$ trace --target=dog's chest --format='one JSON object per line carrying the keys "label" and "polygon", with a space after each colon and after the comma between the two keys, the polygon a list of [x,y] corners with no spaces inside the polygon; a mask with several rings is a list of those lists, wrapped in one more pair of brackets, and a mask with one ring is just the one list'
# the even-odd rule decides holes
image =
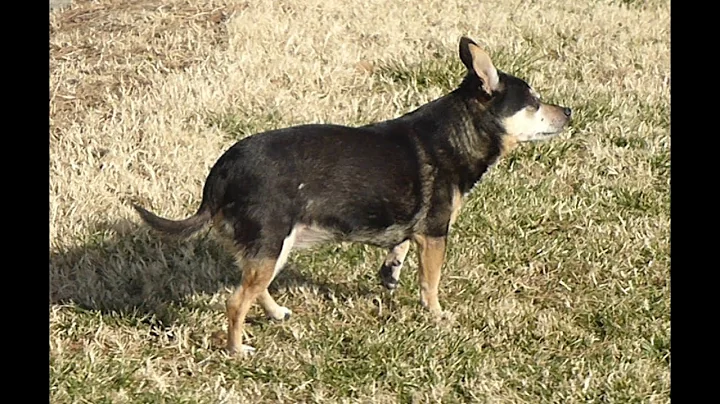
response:
{"label": "dog's chest", "polygon": [[453,225],[457,219],[460,213],[462,207],[463,201],[463,195],[457,187],[453,187],[451,203],[450,225]]}

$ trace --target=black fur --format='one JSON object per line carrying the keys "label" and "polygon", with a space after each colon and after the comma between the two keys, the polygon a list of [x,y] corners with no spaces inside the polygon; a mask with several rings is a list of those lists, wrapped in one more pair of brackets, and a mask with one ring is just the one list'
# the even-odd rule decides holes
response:
{"label": "black fur", "polygon": [[184,220],[174,221],[160,217],[134,203],[133,206],[145,222],[155,229],[159,230],[167,234],[183,237],[189,236],[202,228],[211,219],[210,211],[206,209],[201,209],[194,215]]}
{"label": "black fur", "polygon": [[312,225],[328,230],[334,240],[356,241],[390,248],[416,234],[442,238],[448,231],[454,188],[465,195],[502,154],[504,130],[502,120],[529,104],[529,85],[517,78],[498,71],[499,82],[498,90],[488,94],[482,88],[482,82],[469,65],[469,71],[458,88],[449,94],[396,119],[354,128],[335,125],[304,125],[257,134],[241,140],[223,154],[208,174],[199,211],[192,218],[176,222],[160,218],[136,205],[141,216],[149,225],[164,232],[186,235],[196,231],[213,218],[218,218],[230,228],[227,232],[246,257],[275,258],[280,252],[283,241],[297,224]]}

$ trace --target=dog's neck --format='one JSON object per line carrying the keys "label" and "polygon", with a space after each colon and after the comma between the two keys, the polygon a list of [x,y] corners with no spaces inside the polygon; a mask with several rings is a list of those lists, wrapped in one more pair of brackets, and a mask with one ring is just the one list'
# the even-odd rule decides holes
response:
{"label": "dog's neck", "polygon": [[[392,122],[399,125],[418,139],[438,169],[448,172],[456,180],[461,192],[466,193],[478,182],[489,167],[496,163],[503,151],[502,135],[505,130],[487,108],[488,101],[481,98],[484,94],[478,94],[479,81],[476,77],[468,75],[456,90],[388,123]],[[428,142],[422,142],[425,138]]]}

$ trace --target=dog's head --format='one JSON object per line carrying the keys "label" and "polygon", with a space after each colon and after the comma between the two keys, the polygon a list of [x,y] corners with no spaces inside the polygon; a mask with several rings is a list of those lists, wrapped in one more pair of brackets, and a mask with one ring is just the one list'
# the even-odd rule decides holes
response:
{"label": "dog's head", "polygon": [[463,37],[460,42],[460,57],[470,74],[476,76],[480,80],[480,85],[473,88],[486,107],[503,125],[505,133],[519,142],[543,140],[559,134],[570,120],[572,112],[570,108],[542,102],[538,93],[534,90],[523,80],[497,70],[488,55],[471,39]]}

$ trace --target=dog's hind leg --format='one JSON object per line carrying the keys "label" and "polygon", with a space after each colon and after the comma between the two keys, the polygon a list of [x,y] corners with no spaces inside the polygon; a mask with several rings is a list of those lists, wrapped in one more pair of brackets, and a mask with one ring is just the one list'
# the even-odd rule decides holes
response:
{"label": "dog's hind leg", "polygon": [[269,293],[269,292],[266,288],[258,297],[258,302],[261,306],[269,318],[280,321],[281,320],[287,320],[292,316],[292,311],[286,307],[279,305]]}
{"label": "dog's hind leg", "polygon": [[378,274],[383,285],[383,286],[389,290],[393,290],[397,288],[401,270],[410,247],[410,240],[406,240],[391,249],[385,259],[380,269]]}
{"label": "dog's hind leg", "polygon": [[[288,320],[292,314],[291,310],[283,306],[278,305],[266,288],[258,297],[258,301],[268,317],[275,320]],[[290,252],[295,242],[296,229],[293,229],[289,235],[284,239],[281,251],[275,264],[273,278],[277,275],[286,263]]]}
{"label": "dog's hind leg", "polygon": [[[231,354],[239,351],[250,352],[256,350],[251,346],[242,344],[242,337],[245,318],[252,304],[257,300],[268,316],[275,319],[288,319],[291,314],[290,310],[277,304],[266,289],[286,262],[295,240],[295,229],[283,240],[281,248],[279,242],[270,242],[266,240],[257,240],[256,243],[260,243],[266,248],[260,248],[262,253],[255,256],[238,259],[238,266],[241,266],[243,273],[241,286],[231,296],[227,302],[228,335],[227,350]],[[263,258],[273,255],[277,258]]]}
{"label": "dog's hind leg", "polygon": [[257,298],[265,291],[273,278],[275,265],[277,260],[264,258],[263,259],[251,258],[242,261],[243,270],[242,283],[230,297],[227,301],[227,311],[228,329],[227,350],[230,355],[239,351],[246,352],[250,352],[255,351],[253,347],[242,344],[243,329],[246,316],[248,311]]}
{"label": "dog's hind leg", "polygon": [[419,274],[420,296],[421,304],[426,308],[434,315],[440,317],[443,313],[438,300],[438,286],[446,248],[446,237],[434,237],[415,235],[414,239],[419,249]]}

